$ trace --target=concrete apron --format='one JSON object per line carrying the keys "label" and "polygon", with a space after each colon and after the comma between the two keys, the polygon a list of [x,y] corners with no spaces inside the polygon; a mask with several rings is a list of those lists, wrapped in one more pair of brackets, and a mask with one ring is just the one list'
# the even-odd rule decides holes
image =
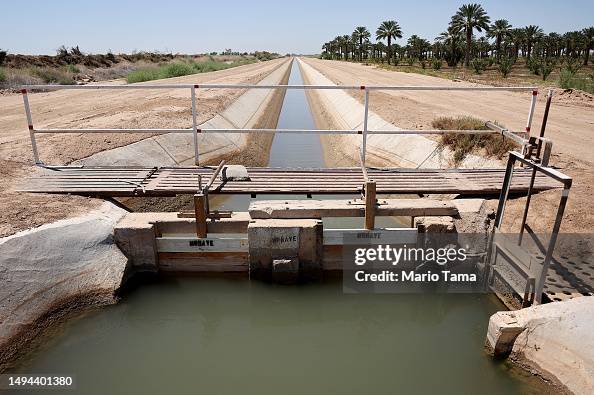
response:
{"label": "concrete apron", "polygon": [[[452,152],[447,148],[440,149],[437,142],[420,135],[369,135],[367,139],[367,158],[369,162],[376,163],[386,166],[396,166],[410,168],[446,168],[451,167]],[[345,91],[339,90],[316,90],[313,94],[317,95],[325,113],[331,118],[331,122],[336,129],[363,130],[364,105]],[[318,85],[337,85],[304,61],[297,59],[304,79],[307,84]],[[332,138],[341,140],[341,146],[350,148],[344,152],[358,163],[359,159],[359,149],[362,139],[360,135],[333,135]],[[488,159],[474,155],[468,155],[458,167],[463,168],[503,167],[499,161]],[[369,111],[368,118],[368,130],[400,130],[402,129],[388,122],[373,111]],[[373,101],[373,93],[370,93],[370,101]]]}
{"label": "concrete apron", "polygon": [[[194,146],[192,134],[176,133],[171,133],[152,137],[121,147],[100,152],[86,158],[73,162],[74,165],[101,166],[161,166],[194,165]],[[198,128],[209,128],[232,129],[239,128],[276,127],[276,121],[270,126],[268,120],[277,120],[282,106],[276,106],[274,102],[278,96],[274,90],[262,89],[249,89],[223,111],[204,123],[200,124]],[[238,152],[244,149],[248,142],[248,134],[242,133],[210,133],[198,135],[201,163]],[[287,84],[292,62],[288,60],[279,65],[276,69],[257,84],[268,85]],[[200,97],[198,94],[196,111],[200,112]],[[270,114],[271,110],[279,113]]]}

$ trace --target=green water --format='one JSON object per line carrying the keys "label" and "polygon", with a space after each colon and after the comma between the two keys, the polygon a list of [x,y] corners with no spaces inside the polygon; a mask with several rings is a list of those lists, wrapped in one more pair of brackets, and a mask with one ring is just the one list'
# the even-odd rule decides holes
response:
{"label": "green water", "polygon": [[502,308],[496,301],[485,296],[463,295],[345,295],[339,282],[298,286],[275,286],[241,279],[231,280],[208,278],[160,278],[126,294],[120,303],[71,321],[51,342],[37,352],[19,371],[75,375],[78,384],[76,394],[305,394],[509,394],[530,393],[530,384],[515,377],[502,365],[494,362],[482,352],[488,315]]}

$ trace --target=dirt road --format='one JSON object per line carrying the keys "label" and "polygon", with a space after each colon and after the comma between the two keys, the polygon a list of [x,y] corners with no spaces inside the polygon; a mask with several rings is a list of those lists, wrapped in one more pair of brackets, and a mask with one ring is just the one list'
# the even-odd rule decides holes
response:
{"label": "dirt road", "polygon": [[[547,126],[546,136],[553,140],[552,165],[559,168],[574,179],[562,228],[566,232],[594,232],[594,226],[594,148],[594,103],[580,95],[573,98],[558,94],[554,98]],[[386,91],[371,93],[370,98],[370,109],[397,126],[405,128],[428,129],[435,118],[441,116],[471,115],[486,120],[496,121],[514,130],[523,130],[526,123],[531,93],[503,92],[483,93],[455,91]],[[323,60],[311,58],[301,58],[335,83],[341,85],[404,85],[467,86],[474,85],[466,82],[457,82],[419,74],[389,71],[356,63]],[[549,231],[553,223],[560,194],[556,190],[538,194],[532,201],[529,222],[536,231]],[[506,208],[506,229],[517,230],[522,217],[523,199],[516,199]],[[538,132],[540,128],[545,97],[540,92],[532,130]],[[347,91],[362,102],[363,98],[361,91]]]}
{"label": "dirt road", "polygon": [[[126,128],[190,128],[192,124],[190,94],[189,90],[116,90],[110,91],[68,90],[30,94],[34,125],[39,128],[67,127],[72,128]],[[0,237],[48,222],[77,215],[100,203],[96,200],[79,197],[51,195],[19,194],[13,191],[15,185],[31,170],[32,160],[31,146],[23,106],[23,100],[20,94],[0,96],[0,206]],[[52,164],[65,164],[91,155],[100,151],[126,145],[150,136],[145,134],[67,134],[37,136],[41,161]],[[226,83],[230,84],[257,83],[288,59],[278,59],[219,71],[148,82],[149,84],[178,83]],[[242,94],[244,90],[201,90],[198,95],[199,123],[203,122],[220,112]],[[115,81],[111,83],[120,84],[124,81]]]}

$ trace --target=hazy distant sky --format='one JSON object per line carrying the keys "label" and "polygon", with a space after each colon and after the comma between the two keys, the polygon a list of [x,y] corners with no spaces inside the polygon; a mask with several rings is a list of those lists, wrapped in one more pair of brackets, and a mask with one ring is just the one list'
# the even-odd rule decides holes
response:
{"label": "hazy distant sky", "polygon": [[[79,45],[84,52],[103,53],[110,49],[114,52],[129,52],[135,50],[152,50],[191,53],[218,51],[228,48],[240,51],[269,50],[284,53],[319,53],[321,44],[339,35],[350,34],[356,26],[365,25],[373,34],[381,21],[391,19],[399,21],[406,39],[413,34],[432,40],[447,27],[450,17],[460,5],[472,1],[414,1],[348,0],[338,1],[310,0],[292,1],[224,0],[192,1],[188,0],[144,1],[107,0],[99,1],[67,0],[39,1],[3,0],[0,9],[0,47],[12,53],[39,54],[53,54],[60,45],[72,46]],[[547,32],[577,30],[594,24],[594,0],[479,0],[492,20],[505,17],[514,26],[537,24]]]}

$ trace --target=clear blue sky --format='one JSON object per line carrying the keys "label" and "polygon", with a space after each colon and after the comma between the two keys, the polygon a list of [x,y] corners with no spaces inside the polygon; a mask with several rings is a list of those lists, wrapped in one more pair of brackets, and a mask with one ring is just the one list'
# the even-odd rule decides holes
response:
{"label": "clear blue sky", "polygon": [[[23,0],[3,1],[0,28],[0,47],[12,53],[39,54],[53,54],[60,45],[72,46],[79,45],[84,52],[103,53],[110,49],[115,52],[129,52],[135,50],[152,50],[191,53],[218,51],[228,48],[240,51],[269,50],[284,53],[318,53],[322,43],[339,35],[351,33],[356,26],[365,25],[373,34],[380,21],[394,19],[400,23],[405,39],[414,33],[431,41],[446,27],[450,17],[460,5],[471,1],[399,1],[364,0],[350,1],[305,0],[288,2],[279,0],[225,0],[193,1],[187,0],[145,1]],[[492,20],[505,17],[515,26],[538,24],[547,32],[577,30],[594,24],[594,0],[479,0]]]}

